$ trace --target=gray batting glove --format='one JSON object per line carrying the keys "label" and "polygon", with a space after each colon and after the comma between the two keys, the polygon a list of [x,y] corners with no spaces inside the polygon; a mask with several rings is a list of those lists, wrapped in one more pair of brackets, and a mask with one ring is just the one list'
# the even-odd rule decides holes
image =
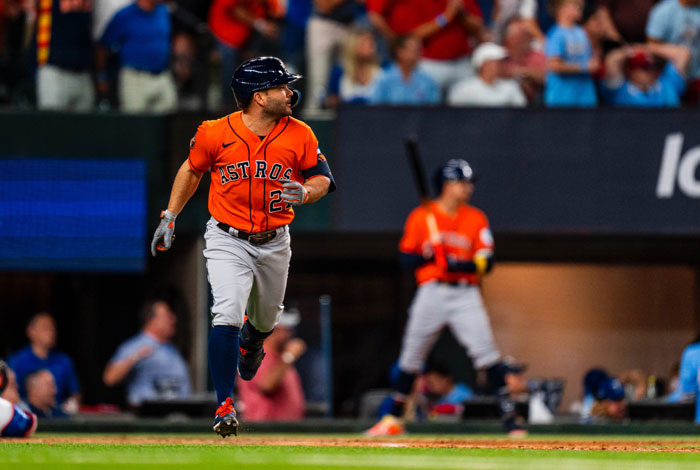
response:
{"label": "gray batting glove", "polygon": [[308,190],[304,186],[304,185],[298,182],[285,179],[282,179],[283,187],[282,200],[286,203],[294,206],[298,206],[306,202],[308,195]]}
{"label": "gray batting glove", "polygon": [[174,232],[174,223],[177,216],[176,214],[168,210],[161,211],[161,220],[154,234],[151,245],[151,254],[155,257],[158,251],[166,251],[171,248],[173,241],[175,237]]}

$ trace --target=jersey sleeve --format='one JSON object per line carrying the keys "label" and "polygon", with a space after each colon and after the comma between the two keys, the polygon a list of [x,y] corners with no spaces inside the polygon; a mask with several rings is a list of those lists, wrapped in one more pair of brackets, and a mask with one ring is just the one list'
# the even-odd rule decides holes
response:
{"label": "jersey sleeve", "polygon": [[304,150],[304,154],[301,160],[299,168],[302,175],[305,181],[320,176],[326,176],[330,181],[329,193],[336,189],[336,185],[328,164],[326,158],[321,151],[317,140],[312,131],[308,128],[308,134]]}
{"label": "jersey sleeve", "polygon": [[194,137],[190,141],[190,150],[188,158],[188,163],[191,169],[199,173],[204,173],[210,168],[213,162],[212,151],[211,153],[207,133],[207,127],[201,123]]}
{"label": "jersey sleeve", "polygon": [[404,253],[421,254],[423,249],[423,245],[428,238],[427,229],[427,225],[425,219],[425,212],[419,208],[415,210],[410,214],[405,223],[403,235],[399,243],[399,251]]}
{"label": "jersey sleeve", "polygon": [[483,213],[479,212],[480,219],[478,224],[475,227],[476,232],[474,239],[473,249],[475,254],[489,255],[493,253],[494,247],[494,242],[487,217]]}

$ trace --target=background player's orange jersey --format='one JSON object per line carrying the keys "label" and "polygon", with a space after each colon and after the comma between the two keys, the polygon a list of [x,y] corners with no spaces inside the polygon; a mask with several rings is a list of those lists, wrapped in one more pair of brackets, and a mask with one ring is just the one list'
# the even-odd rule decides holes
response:
{"label": "background player's orange jersey", "polygon": [[[431,210],[435,217],[446,257],[453,257],[459,261],[467,261],[472,260],[477,252],[485,251],[492,252],[494,245],[487,218],[483,212],[473,206],[465,205],[460,206],[454,217],[442,211],[436,203],[431,202]],[[399,245],[400,252],[413,254],[424,254],[429,248],[430,243],[426,218],[427,210],[421,206],[412,211],[405,224],[404,233]],[[477,274],[455,272],[451,273],[440,267],[434,262],[430,262],[416,269],[415,273],[418,285],[433,280],[452,282],[465,280],[470,283],[478,283],[478,278]]]}
{"label": "background player's orange jersey", "polygon": [[294,217],[294,210],[282,201],[282,184],[280,180],[286,179],[304,182],[302,171],[315,167],[320,160],[326,161],[319,148],[317,139],[307,124],[290,117],[282,118],[271,132],[262,139],[244,125],[240,111],[213,121],[206,121],[201,124],[190,144],[189,165],[195,172],[202,173],[211,168],[211,183],[208,202],[209,212],[215,219],[239,230],[252,233],[271,230],[290,223]]}

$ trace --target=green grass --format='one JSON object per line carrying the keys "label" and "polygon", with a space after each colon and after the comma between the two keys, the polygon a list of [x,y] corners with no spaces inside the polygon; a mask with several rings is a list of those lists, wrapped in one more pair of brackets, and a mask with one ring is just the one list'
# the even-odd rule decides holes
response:
{"label": "green grass", "polygon": [[[700,453],[581,451],[555,450],[415,448],[390,447],[374,448],[237,445],[234,439],[226,441],[227,445],[203,443],[192,445],[164,444],[95,444],[18,442],[0,441],[0,470],[47,469],[53,470],[74,469],[122,470],[142,468],[155,470],[166,469],[208,470],[227,469],[235,470],[244,469],[350,469],[354,470],[377,469],[397,470],[508,469],[528,470],[541,469],[700,469]],[[535,436],[530,439],[549,440],[588,439],[592,440],[659,441],[670,440],[687,442],[687,447],[696,448],[700,446],[697,438],[636,436],[619,437]],[[495,437],[463,436],[468,439]],[[402,440],[398,439],[394,442],[399,446]]]}

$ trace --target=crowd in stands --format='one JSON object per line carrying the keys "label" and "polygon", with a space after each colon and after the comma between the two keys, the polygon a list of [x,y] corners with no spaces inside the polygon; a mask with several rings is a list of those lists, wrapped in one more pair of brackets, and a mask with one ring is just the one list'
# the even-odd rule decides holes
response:
{"label": "crowd in stands", "polygon": [[290,69],[304,74],[305,110],[335,109],[341,103],[390,104],[447,104],[457,106],[533,106],[564,107],[696,105],[700,91],[700,0],[204,0],[0,0],[0,104],[21,108],[78,111],[115,108],[127,112],[168,112],[178,110],[226,109],[234,105],[229,83],[236,66],[252,56],[275,55],[283,58]]}
{"label": "crowd in stands", "polygon": [[390,104],[447,104],[457,106],[564,106],[568,107],[696,105],[700,91],[700,0],[215,0],[207,1],[177,0],[0,0],[0,104],[23,108],[77,111],[117,108],[125,112],[162,112],[226,108],[234,105],[229,82],[238,63],[257,55],[280,55],[290,69],[304,74],[305,110],[334,109],[341,103]]}

